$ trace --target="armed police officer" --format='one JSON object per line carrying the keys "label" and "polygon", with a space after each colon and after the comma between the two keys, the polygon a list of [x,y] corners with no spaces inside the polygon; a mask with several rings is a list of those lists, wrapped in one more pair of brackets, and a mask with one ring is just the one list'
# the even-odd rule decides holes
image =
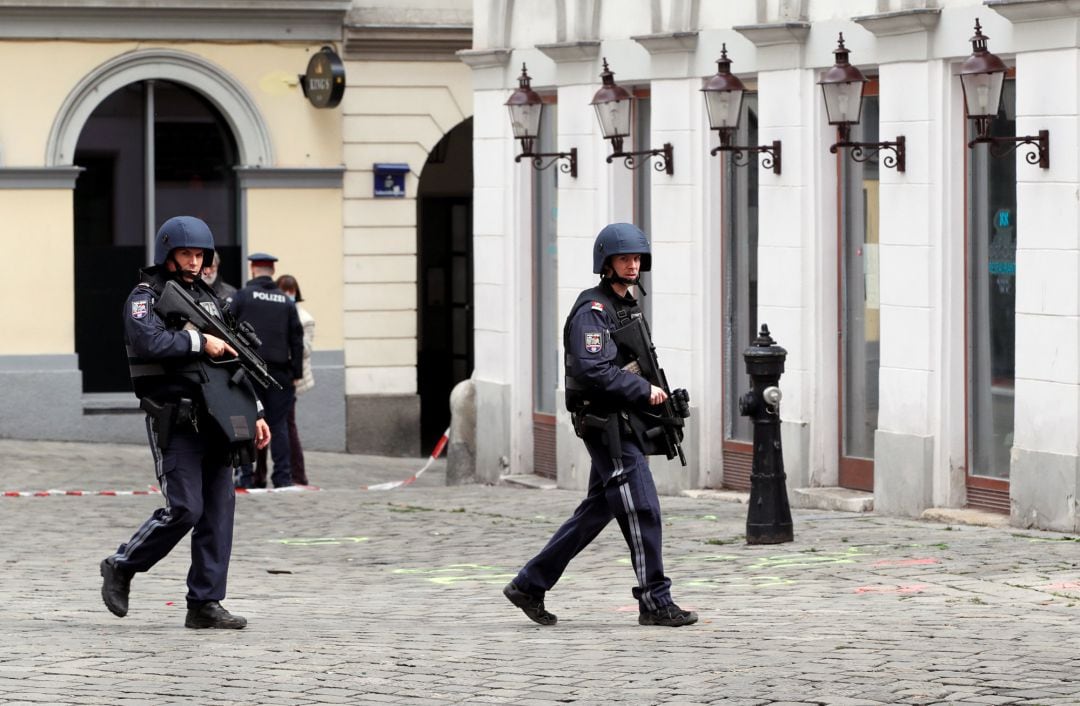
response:
{"label": "armed police officer", "polygon": [[[188,578],[186,628],[243,628],[247,621],[222,607],[231,552],[235,498],[231,469],[238,456],[251,456],[254,446],[266,446],[270,436],[252,385],[229,361],[238,354],[236,348],[221,336],[200,332],[189,320],[208,316],[224,322],[220,302],[200,277],[202,266],[214,256],[214,241],[209,227],[197,217],[183,216],[167,219],[155,237],[154,265],[141,271],[141,280],[124,303],[124,331],[133,388],[147,414],[146,424],[158,482],[165,502],[117,552],[101,561],[102,595],[107,608],[120,618],[127,614],[131,579],[135,573],[149,571],[191,530],[192,556]],[[191,302],[187,319],[164,311],[164,300],[178,296]],[[237,347],[246,344],[234,338]]]}
{"label": "armed police officer", "polygon": [[[657,493],[645,453],[663,453],[665,444],[654,441],[666,437],[669,459],[680,449],[682,417],[674,413],[668,418],[655,410],[671,403],[661,371],[656,385],[640,373],[650,353],[655,362],[644,317],[629,288],[638,283],[638,274],[651,268],[651,248],[645,234],[633,224],[617,223],[602,228],[594,243],[593,273],[602,275],[599,285],[580,293],[564,325],[566,401],[578,435],[582,438],[592,461],[587,496],[572,515],[557,531],[544,548],[520,570],[515,579],[504,588],[504,595],[540,625],[554,625],[557,617],[544,608],[544,596],[560,578],[571,559],[583,549],[615,518],[629,547],[637,584],[632,591],[639,604],[639,624],[677,627],[697,622],[697,614],[680,609],[670,597],[670,581],[664,574],[661,552],[661,518]],[[642,330],[648,351],[618,343],[621,331]],[[670,396],[689,403],[685,391]],[[680,427],[675,437],[663,424]]]}
{"label": "armed police officer", "polygon": [[[249,257],[252,279],[234,295],[231,310],[238,321],[249,323],[262,341],[260,355],[266,360],[269,371],[280,387],[261,388],[257,390],[266,409],[266,419],[272,434],[270,449],[273,462],[272,482],[275,488],[292,486],[291,457],[288,423],[288,417],[295,401],[295,385],[303,379],[303,328],[294,302],[278,287],[273,278],[277,258],[266,253],[253,253]],[[265,459],[264,455],[260,472],[253,480],[250,466],[242,467],[238,484],[242,487],[265,486]]]}

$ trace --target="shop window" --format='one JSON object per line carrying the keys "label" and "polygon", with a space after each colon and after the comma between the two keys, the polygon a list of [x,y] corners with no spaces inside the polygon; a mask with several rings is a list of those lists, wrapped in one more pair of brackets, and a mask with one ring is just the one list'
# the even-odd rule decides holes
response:
{"label": "shop window", "polygon": [[[757,333],[758,231],[758,191],[759,161],[756,155],[751,155],[746,166],[736,166],[728,153],[721,153],[722,188],[723,326],[723,374],[724,378],[723,421],[723,486],[743,490],[749,489],[753,430],[751,421],[739,413],[738,397],[750,386],[744,365],[743,353]],[[756,93],[747,92],[744,99],[735,145],[758,145],[758,101]]]}
{"label": "shop window", "polygon": [[[839,481],[842,487],[873,491],[874,440],[878,419],[879,401],[878,388],[880,359],[879,212],[879,164],[878,156],[859,163],[842,154],[840,158],[842,219],[839,246],[840,396],[840,458]],[[877,142],[879,138],[879,103],[876,79],[867,84],[863,105],[861,122],[852,128],[852,141]]]}
{"label": "shop window", "polygon": [[[542,170],[529,169],[533,180],[533,269],[533,330],[534,470],[538,474],[554,478],[556,474],[555,451],[555,434],[556,390],[559,384],[558,337],[562,330],[560,314],[557,310],[557,186],[560,172],[556,166]],[[556,152],[557,118],[557,107],[552,100],[544,109],[536,152]]]}
{"label": "shop window", "polygon": [[[1013,155],[1003,158],[992,158],[986,145],[977,145],[970,153],[968,187],[969,210],[967,315],[968,319],[968,404],[969,502],[972,495],[971,486],[993,488],[994,483],[980,483],[981,479],[1007,481],[1014,430],[1015,332],[1017,200],[1016,195],[1016,163]],[[992,135],[1015,137],[1015,79],[1006,79],[999,114],[992,124]]]}

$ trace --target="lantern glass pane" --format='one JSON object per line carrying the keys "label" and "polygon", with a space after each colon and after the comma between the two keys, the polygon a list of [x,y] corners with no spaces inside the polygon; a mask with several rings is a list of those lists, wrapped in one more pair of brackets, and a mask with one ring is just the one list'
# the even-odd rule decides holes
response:
{"label": "lantern glass pane", "polygon": [[744,92],[740,90],[732,90],[730,91],[706,91],[706,105],[711,129],[734,128],[738,126]]}
{"label": "lantern glass pane", "polygon": [[534,104],[514,105],[508,106],[514,138],[534,138],[538,135],[543,105],[539,103]]}
{"label": "lantern glass pane", "polygon": [[625,137],[630,134],[630,112],[631,100],[623,100],[598,103],[594,105],[604,138],[609,139],[616,136]]}
{"label": "lantern glass pane", "polygon": [[828,121],[832,125],[849,124],[857,124],[860,120],[863,90],[865,85],[864,81],[854,81],[839,83],[821,83],[825,101]]}
{"label": "lantern glass pane", "polygon": [[1005,76],[1004,72],[961,74],[961,82],[964,93],[967,112],[969,117],[996,117],[1000,103]]}

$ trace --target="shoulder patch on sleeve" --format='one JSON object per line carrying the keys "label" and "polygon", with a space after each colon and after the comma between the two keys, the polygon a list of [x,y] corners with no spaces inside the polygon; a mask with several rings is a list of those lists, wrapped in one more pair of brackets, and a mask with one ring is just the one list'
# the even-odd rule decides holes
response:
{"label": "shoulder patch on sleeve", "polygon": [[134,319],[142,319],[146,317],[148,310],[148,299],[137,299],[131,301],[131,317]]}
{"label": "shoulder patch on sleeve", "polygon": [[593,301],[591,305],[592,310],[600,311],[604,311],[604,303],[597,301]]}
{"label": "shoulder patch on sleeve", "polygon": [[587,352],[592,353],[597,353],[601,351],[602,347],[602,334],[599,332],[584,332],[584,346]]}

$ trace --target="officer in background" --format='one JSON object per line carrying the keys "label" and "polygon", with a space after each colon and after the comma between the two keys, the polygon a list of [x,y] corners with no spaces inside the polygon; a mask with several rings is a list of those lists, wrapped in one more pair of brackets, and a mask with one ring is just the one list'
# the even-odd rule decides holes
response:
{"label": "officer in background", "polygon": [[124,330],[134,391],[147,413],[146,424],[157,477],[165,502],[116,553],[101,561],[102,595],[108,610],[120,617],[127,615],[132,574],[148,571],[192,530],[192,558],[188,579],[186,628],[243,628],[247,621],[222,607],[231,552],[235,498],[231,469],[239,449],[208,412],[207,399],[220,399],[223,394],[233,400],[233,411],[241,413],[255,430],[254,444],[265,447],[271,437],[250,381],[214,392],[205,361],[237,354],[222,338],[200,332],[180,321],[160,318],[154,307],[168,281],[176,281],[209,315],[222,318],[221,303],[199,277],[203,264],[215,255],[211,231],[203,221],[187,215],[166,220],[156,235],[154,266],[141,270],[141,280],[124,305]]}
{"label": "officer in background", "polygon": [[638,283],[639,272],[651,270],[651,247],[645,234],[633,224],[617,223],[602,228],[594,243],[593,273],[601,274],[600,284],[579,294],[564,325],[566,403],[573,415],[575,430],[584,442],[592,461],[587,496],[541,551],[521,569],[514,580],[504,588],[504,595],[533,621],[543,625],[555,625],[557,618],[544,608],[544,594],[556,584],[570,561],[615,518],[629,547],[637,583],[632,593],[639,602],[639,624],[677,627],[697,622],[697,614],[680,609],[670,597],[670,581],[664,574],[661,552],[662,528],[658,496],[641,443],[634,435],[628,418],[638,406],[660,405],[668,398],[664,390],[622,367],[631,361],[612,339],[612,332],[643,314],[628,288]]}
{"label": "officer in background", "polygon": [[[275,488],[292,486],[288,417],[295,400],[295,386],[303,377],[303,329],[294,303],[278,288],[273,278],[277,258],[267,253],[253,253],[249,257],[252,279],[234,295],[230,310],[238,321],[250,323],[263,343],[258,352],[266,362],[270,373],[281,386],[280,390],[274,388],[257,390],[266,409],[266,419],[272,433],[270,449],[273,462],[272,482]],[[241,470],[238,486],[251,488],[253,483],[265,486],[265,476],[261,479],[254,479],[250,466],[243,466]]]}

